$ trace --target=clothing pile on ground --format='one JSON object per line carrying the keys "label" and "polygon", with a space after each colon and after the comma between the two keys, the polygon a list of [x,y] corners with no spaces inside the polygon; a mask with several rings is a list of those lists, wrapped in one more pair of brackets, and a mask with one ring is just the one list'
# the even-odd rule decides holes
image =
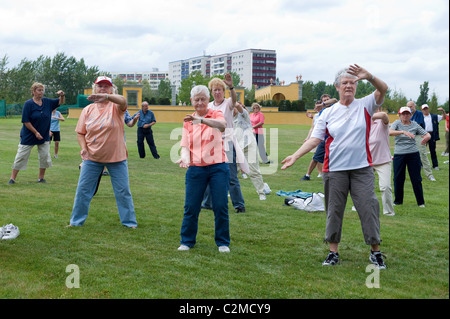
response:
{"label": "clothing pile on ground", "polygon": [[19,236],[20,232],[18,227],[13,225],[14,224],[9,224],[7,225],[2,226],[4,227],[0,227],[0,238],[3,240],[15,239],[16,238]]}
{"label": "clothing pile on ground", "polygon": [[310,212],[319,211],[325,211],[324,198],[324,194],[319,192],[320,193],[312,193],[304,192],[300,190],[295,190],[297,191],[292,191],[288,192],[284,191],[278,191],[276,194],[279,196],[287,197],[285,199],[285,205],[294,207],[294,208]]}

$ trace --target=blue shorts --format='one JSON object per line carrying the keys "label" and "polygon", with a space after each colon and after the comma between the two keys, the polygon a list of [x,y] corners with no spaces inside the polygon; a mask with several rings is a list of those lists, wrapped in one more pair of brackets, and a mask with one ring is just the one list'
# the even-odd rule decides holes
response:
{"label": "blue shorts", "polygon": [[313,161],[314,160],[317,162],[323,163],[324,162],[325,152],[325,141],[324,139],[317,147],[315,153],[313,157]]}

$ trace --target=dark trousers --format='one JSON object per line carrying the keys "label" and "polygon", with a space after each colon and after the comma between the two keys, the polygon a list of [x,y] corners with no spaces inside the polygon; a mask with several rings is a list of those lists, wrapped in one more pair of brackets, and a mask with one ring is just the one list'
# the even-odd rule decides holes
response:
{"label": "dark trousers", "polygon": [[157,152],[156,145],[155,146],[152,130],[151,128],[146,128],[138,127],[137,134],[137,145],[140,158],[145,158],[146,154],[145,152],[144,137],[149,147],[151,152],[154,158],[157,159],[160,157]]}
{"label": "dark trousers", "polygon": [[[430,152],[432,162],[432,166],[433,168],[438,167],[438,162],[436,152],[436,140],[429,139],[428,144]],[[429,133],[431,134],[430,131]]]}
{"label": "dark trousers", "polygon": [[394,196],[395,194],[394,203],[397,204],[402,204],[404,196],[404,186],[406,174],[406,168],[408,168],[408,171],[418,206],[424,204],[424,200],[422,184],[421,169],[421,161],[419,152],[416,153],[402,154],[394,154],[393,164],[394,176]]}

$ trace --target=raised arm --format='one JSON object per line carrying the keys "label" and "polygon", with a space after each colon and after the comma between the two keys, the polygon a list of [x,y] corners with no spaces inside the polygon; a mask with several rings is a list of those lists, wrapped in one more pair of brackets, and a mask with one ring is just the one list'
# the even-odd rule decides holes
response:
{"label": "raised arm", "polygon": [[370,82],[375,88],[376,89],[375,94],[375,98],[377,105],[381,105],[383,102],[388,89],[388,87],[386,83],[365,69],[356,64],[354,65],[349,67],[349,73],[355,76],[357,76],[357,80],[366,80]]}

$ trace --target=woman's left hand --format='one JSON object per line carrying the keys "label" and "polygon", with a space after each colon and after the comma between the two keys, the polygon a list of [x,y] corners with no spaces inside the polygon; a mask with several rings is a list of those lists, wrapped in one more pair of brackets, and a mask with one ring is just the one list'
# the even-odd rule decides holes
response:
{"label": "woman's left hand", "polygon": [[356,64],[349,66],[349,70],[348,73],[357,77],[357,81],[362,80],[369,80],[372,78],[372,74],[365,69],[361,67]]}

